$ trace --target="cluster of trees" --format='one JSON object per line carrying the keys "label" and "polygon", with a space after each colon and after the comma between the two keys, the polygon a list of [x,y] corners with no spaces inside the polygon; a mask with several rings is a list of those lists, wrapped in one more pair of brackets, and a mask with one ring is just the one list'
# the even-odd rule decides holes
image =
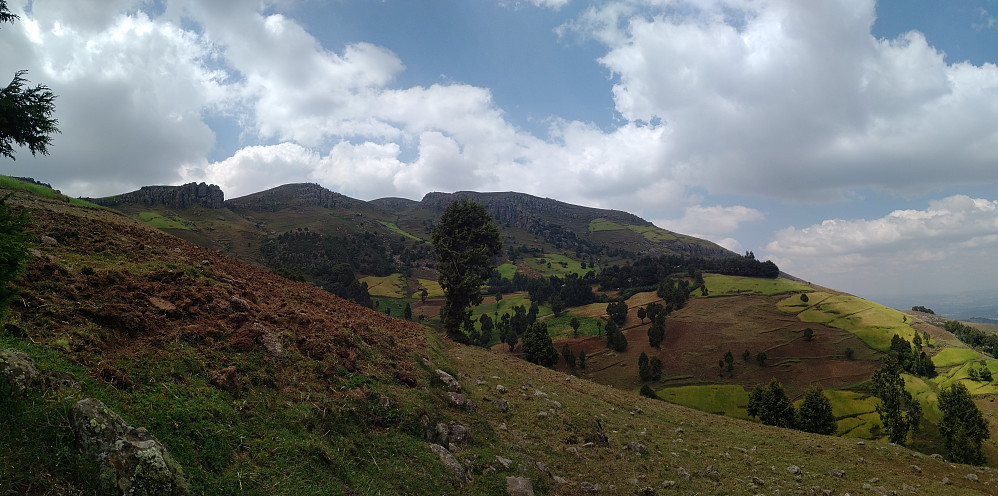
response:
{"label": "cluster of trees", "polygon": [[757,418],[764,424],[822,434],[834,434],[837,429],[837,423],[833,414],[831,404],[819,386],[810,389],[805,395],[799,409],[795,408],[779,382],[773,379],[767,386],[760,385],[755,388],[750,395],[748,406],[748,415]]}
{"label": "cluster of trees", "polygon": [[934,311],[924,306],[914,306],[910,309],[913,311],[925,313],[934,315],[935,313]]}
{"label": "cluster of trees", "polygon": [[369,232],[346,236],[322,235],[303,227],[267,239],[261,247],[261,254],[266,264],[273,269],[281,268],[301,272],[318,284],[317,278],[318,274],[342,263],[348,264],[358,273],[383,276],[398,272],[407,273],[414,267],[425,263],[432,258],[430,247],[423,243],[407,243],[405,239],[392,236],[382,236]]}
{"label": "cluster of trees", "polygon": [[655,381],[659,380],[661,378],[662,374],[663,363],[659,357],[655,356],[649,358],[646,353],[642,352],[638,359],[639,372],[639,376],[642,382]]}
{"label": "cluster of trees", "polygon": [[893,353],[889,353],[884,359],[883,365],[874,373],[872,381],[873,393],[880,401],[876,408],[884,430],[887,434],[889,441],[899,445],[906,445],[909,432],[918,431],[922,417],[921,405],[905,388],[904,380],[901,376],[902,369],[897,358]]}
{"label": "cluster of trees", "polygon": [[977,328],[963,324],[957,321],[948,321],[943,328],[955,335],[960,340],[970,346],[976,348],[981,348],[986,352],[994,356],[998,356],[998,335],[987,333]]}
{"label": "cluster of trees", "polygon": [[534,322],[527,329],[523,336],[523,340],[522,349],[525,359],[530,362],[547,367],[552,367],[558,363],[559,356],[548,333],[547,325],[542,322]]}
{"label": "cluster of trees", "polygon": [[569,345],[567,343],[563,345],[562,352],[562,356],[566,363],[573,372],[578,368],[586,369],[586,354],[584,349],[580,350],[577,356],[573,353]]}
{"label": "cluster of trees", "polygon": [[[513,312],[512,314],[507,313],[502,315],[496,323],[498,329],[500,341],[508,344],[510,352],[512,352],[521,336],[525,333],[530,326],[536,322],[539,308],[536,302],[533,301],[529,309],[523,305],[519,305],[512,308]],[[482,326],[484,335],[485,322],[491,323],[491,318],[484,320],[480,319]],[[483,315],[482,318],[487,318],[487,315]]]}
{"label": "cluster of trees", "polygon": [[621,331],[615,320],[610,319],[606,324],[607,347],[621,353],[623,351],[627,348],[628,342],[626,338]]}
{"label": "cluster of trees", "polygon": [[675,255],[664,255],[657,257],[644,257],[625,265],[604,267],[598,277],[598,281],[602,290],[618,290],[628,288],[657,285],[669,276],[678,273],[685,274],[699,283],[703,280],[696,275],[705,272],[712,272],[721,274],[754,277],[775,278],[779,276],[779,268],[771,261],[761,262],[755,259],[754,254],[749,252],[744,256],[738,256],[720,259],[691,258]]}
{"label": "cluster of trees", "polygon": [[901,369],[906,372],[917,375],[927,377],[933,377],[936,375],[935,366],[932,361],[922,349],[922,337],[916,332],[913,340],[913,344],[896,334],[892,338],[891,346],[889,352],[897,361]]}
{"label": "cluster of trees", "polygon": [[499,294],[520,291],[527,291],[530,299],[540,303],[549,302],[556,314],[560,314],[565,308],[589,304],[597,301],[597,297],[592,290],[592,286],[596,281],[595,273],[591,271],[580,277],[576,274],[569,274],[564,277],[553,276],[538,278],[532,278],[520,273],[514,274],[512,279],[502,278],[498,271],[494,271],[488,281],[488,294]]}

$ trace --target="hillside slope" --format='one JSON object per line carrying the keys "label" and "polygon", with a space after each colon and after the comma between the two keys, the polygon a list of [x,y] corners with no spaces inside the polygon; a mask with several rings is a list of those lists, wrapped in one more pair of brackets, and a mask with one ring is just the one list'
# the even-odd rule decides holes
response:
{"label": "hillside slope", "polygon": [[[0,394],[0,494],[88,494],[96,491],[98,463],[76,453],[65,412],[79,398],[95,397],[163,442],[183,467],[194,494],[505,494],[509,478],[527,478],[537,494],[630,494],[649,488],[660,493],[786,493],[831,490],[836,494],[883,490],[929,494],[989,494],[996,489],[992,471],[945,463],[896,446],[785,431],[690,410],[530,365],[505,354],[443,342],[430,330],[353,305],[309,285],[287,281],[268,272],[167,235],[109,210],[78,207],[16,191],[10,202],[30,215],[31,256],[25,275],[16,280],[22,294],[0,336],[0,347],[23,350],[45,371],[79,384],[78,388]],[[462,397],[447,388],[437,369],[458,377]]]}

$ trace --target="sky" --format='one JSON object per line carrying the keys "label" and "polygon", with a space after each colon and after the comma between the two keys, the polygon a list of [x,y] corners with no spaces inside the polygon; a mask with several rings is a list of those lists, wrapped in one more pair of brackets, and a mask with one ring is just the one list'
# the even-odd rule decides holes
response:
{"label": "sky", "polygon": [[629,211],[670,230],[704,237],[740,253],[748,250],[805,280],[873,299],[998,288],[998,66],[998,0],[943,2],[932,0],[607,0],[337,0],[7,0],[18,21],[0,26],[0,78],[26,68],[28,80],[54,90],[59,128],[46,157],[15,149],[16,160],[0,160],[0,173],[34,177],[70,195],[92,197],[120,194],[153,184],[215,183],[230,199],[288,183],[313,182],[360,200],[399,196],[418,200],[429,191],[516,191],[583,205]]}

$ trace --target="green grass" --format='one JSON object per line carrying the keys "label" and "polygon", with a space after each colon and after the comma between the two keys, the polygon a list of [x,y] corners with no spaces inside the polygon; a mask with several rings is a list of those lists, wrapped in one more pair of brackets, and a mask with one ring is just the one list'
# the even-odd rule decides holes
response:
{"label": "green grass", "polygon": [[678,240],[685,242],[697,244],[705,244],[703,240],[694,237],[676,233],[653,226],[642,226],[627,224],[619,224],[602,218],[592,220],[588,226],[589,232],[612,231],[629,230],[641,235],[646,239],[653,242],[662,242]]}
{"label": "green grass", "polygon": [[[745,294],[768,295],[775,295],[784,294],[795,291],[813,291],[810,286],[783,278],[772,279],[722,275],[718,274],[704,274],[704,280],[709,292],[709,296],[724,296]],[[700,295],[697,290],[694,295]]]}
{"label": "green grass", "polygon": [[[417,279],[418,283],[427,289],[428,298],[443,297],[444,295],[443,290],[438,281],[434,280],[424,279]],[[420,296],[417,292],[415,296]]]}
{"label": "green grass", "polygon": [[154,212],[141,212],[135,217],[139,220],[157,229],[168,229],[191,230],[190,226],[184,223],[182,219],[178,217],[166,217]]}
{"label": "green grass", "polygon": [[935,390],[922,378],[907,374],[902,374],[906,388],[912,395],[914,399],[918,400],[922,408],[924,418],[934,423],[939,423],[942,418],[942,414],[938,407],[938,403]]}
{"label": "green grass", "polygon": [[376,296],[394,298],[399,298],[403,297],[402,291],[404,284],[404,278],[401,274],[397,273],[387,276],[369,276],[361,278],[359,282],[367,283],[369,292],[372,297]]}
{"label": "green grass", "polygon": [[375,303],[375,310],[381,313],[385,313],[386,309],[391,309],[391,315],[400,318],[404,316],[404,309],[406,301],[400,298],[387,297],[381,296],[372,296],[372,299]]}
{"label": "green grass", "polygon": [[94,204],[78,199],[62,195],[47,187],[41,185],[30,183],[4,175],[0,175],[0,188],[5,189],[13,189],[26,191],[42,197],[54,199],[66,199],[71,205],[93,208],[104,208]]}
{"label": "green grass", "polygon": [[695,385],[664,388],[657,391],[658,396],[666,401],[694,408],[706,412],[744,419],[748,419],[747,408],[750,393],[739,385]]}
{"label": "green grass", "polygon": [[942,350],[932,357],[932,362],[937,368],[948,367],[963,364],[970,361],[976,360],[980,358],[980,354],[972,349],[964,348],[954,348],[950,347]]}
{"label": "green grass", "polygon": [[516,272],[518,266],[508,263],[500,265],[495,269],[500,273],[501,278],[513,280],[512,279]]}
{"label": "green grass", "polygon": [[580,325],[578,332],[579,336],[594,336],[599,334],[600,329],[603,329],[601,319],[575,316],[564,312],[561,316],[548,318],[543,320],[548,327],[549,334],[554,340],[573,337],[573,330],[570,325],[572,317],[579,319]]}
{"label": "green grass", "polygon": [[572,259],[564,255],[553,253],[546,253],[541,257],[524,258],[524,263],[544,276],[556,276],[563,277],[568,274],[576,274],[581,276],[590,271],[595,269],[598,273],[598,268],[594,268],[587,265],[586,269],[581,268],[581,262]]}
{"label": "green grass", "polygon": [[845,295],[834,295],[823,292],[814,292],[809,294],[809,302],[801,302],[798,295],[789,296],[777,304],[779,309],[787,313],[795,313],[802,322],[820,323],[853,333],[871,348],[885,352],[889,350],[893,335],[897,334],[910,342],[914,337],[914,330],[907,321],[907,316],[901,312],[857,297]]}
{"label": "green grass", "polygon": [[377,221],[381,224],[393,232],[401,235],[407,238],[419,241],[423,240],[422,239],[406,231],[393,222],[385,221]]}

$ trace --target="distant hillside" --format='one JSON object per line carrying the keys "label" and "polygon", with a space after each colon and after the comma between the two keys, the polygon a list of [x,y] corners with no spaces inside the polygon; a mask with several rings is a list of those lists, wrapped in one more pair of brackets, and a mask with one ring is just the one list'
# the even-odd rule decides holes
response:
{"label": "distant hillside", "polygon": [[[526,363],[507,351],[462,346],[446,341],[433,329],[354,305],[307,284],[291,282],[258,267],[187,242],[106,209],[76,206],[57,194],[5,189],[15,210],[27,212],[30,255],[25,274],[14,281],[21,293],[0,329],[0,494],[123,494],[122,488],[162,473],[127,473],[128,461],[158,456],[149,447],[162,443],[186,478],[171,494],[739,494],[891,494],[990,494],[998,481],[992,471],[947,462],[886,443],[806,434],[693,410]],[[738,337],[738,320],[764,315],[761,308],[785,301],[746,299],[745,291],[799,291],[773,279],[762,288],[754,281],[708,279],[720,297],[704,297],[677,316],[695,338],[694,314],[712,315],[708,307],[736,297],[742,306],[729,308],[722,334]],[[134,428],[141,451],[79,452],[77,437],[92,431],[125,444],[137,441],[100,423],[71,423],[83,398],[95,398]],[[805,307],[793,293],[789,301],[802,316],[842,318],[858,326],[833,294],[817,296]],[[755,332],[775,342],[801,326],[796,313],[785,314],[794,327],[771,333],[764,322],[753,322]],[[946,359],[953,363],[970,350],[947,346]],[[700,353],[720,353],[717,343],[702,342],[694,348]],[[213,222],[231,222],[229,209],[219,209]],[[205,230],[210,218],[193,217],[193,227]],[[592,363],[616,367],[609,353]],[[11,363],[32,374],[11,374]]]}

